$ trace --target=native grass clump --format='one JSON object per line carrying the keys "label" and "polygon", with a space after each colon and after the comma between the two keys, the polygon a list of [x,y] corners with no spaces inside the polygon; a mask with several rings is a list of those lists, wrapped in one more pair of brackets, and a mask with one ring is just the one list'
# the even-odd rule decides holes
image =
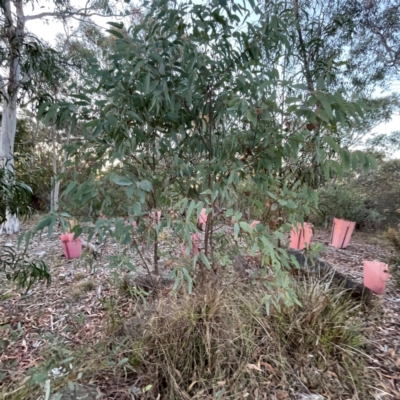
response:
{"label": "native grass clump", "polygon": [[[61,393],[68,386],[96,385],[98,392],[114,399],[130,399],[133,393],[135,399],[202,399],[215,398],[224,399],[251,398],[255,399],[288,398],[308,393],[323,393],[327,398],[344,399],[357,395],[364,399],[372,399],[375,376],[366,368],[367,363],[363,351],[365,327],[359,317],[361,304],[350,300],[347,292],[331,285],[329,278],[322,281],[304,277],[294,280],[293,288],[302,305],[284,306],[271,309],[268,316],[264,306],[265,291],[262,285],[242,281],[233,287],[219,280],[203,286],[195,295],[165,296],[157,300],[137,304],[135,314],[131,319],[123,321],[108,333],[109,339],[90,347],[64,353],[63,358],[68,357],[69,365],[65,365],[63,374],[51,379],[51,393]],[[54,355],[47,368],[51,369],[58,365]],[[115,318],[110,313],[107,318]]]}
{"label": "native grass clump", "polygon": [[[288,393],[295,391],[302,392],[301,384],[297,381],[299,377],[308,388],[317,388],[320,394],[322,389],[341,399],[363,388],[364,360],[358,353],[364,341],[356,316],[359,305],[349,302],[346,293],[329,288],[329,284],[313,282],[299,282],[295,291],[303,305],[273,309],[268,317],[263,306],[263,289],[257,288],[250,294],[249,287],[243,286],[233,290],[225,288],[209,289],[195,297],[185,297],[172,303],[167,300],[158,304],[148,322],[143,325],[141,333],[135,333],[129,338],[132,348],[132,363],[142,386],[152,385],[147,398],[157,398],[158,394],[167,398],[204,398],[208,396],[224,398],[241,398],[249,395],[255,398],[264,398],[262,393],[277,394],[277,389],[271,383],[285,382],[282,389]],[[335,375],[341,377],[339,389]]]}

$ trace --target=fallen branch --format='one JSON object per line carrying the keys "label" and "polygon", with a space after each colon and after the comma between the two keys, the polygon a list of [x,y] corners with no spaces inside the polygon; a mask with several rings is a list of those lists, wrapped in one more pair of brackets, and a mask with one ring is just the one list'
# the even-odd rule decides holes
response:
{"label": "fallen branch", "polygon": [[88,249],[91,254],[99,254],[101,250],[101,243],[99,246],[95,246],[95,245],[85,241],[85,240],[82,239],[81,242],[83,247]]}
{"label": "fallen branch", "polygon": [[328,263],[319,259],[312,259],[303,252],[298,250],[291,249],[287,249],[288,256],[293,255],[301,268],[305,269],[309,272],[317,275],[322,278],[329,275],[333,282],[347,290],[348,290],[352,297],[355,298],[360,299],[368,303],[372,300],[372,291],[361,283],[356,282],[349,277],[337,271]]}

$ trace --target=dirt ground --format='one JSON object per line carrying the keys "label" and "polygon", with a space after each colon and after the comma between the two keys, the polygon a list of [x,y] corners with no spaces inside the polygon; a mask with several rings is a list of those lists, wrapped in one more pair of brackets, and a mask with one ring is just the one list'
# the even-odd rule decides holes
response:
{"label": "dirt ground", "polygon": [[[129,270],[115,270],[108,267],[107,256],[117,254],[119,250],[115,243],[108,239],[102,250],[101,256],[93,257],[84,255],[80,260],[65,260],[60,241],[59,235],[56,231],[49,239],[45,234],[35,237],[30,249],[32,257],[42,258],[51,266],[52,284],[48,287],[44,284],[34,286],[28,293],[24,294],[6,281],[2,274],[0,278],[0,383],[24,379],[26,371],[48,361],[51,357],[52,352],[60,348],[59,343],[81,346],[94,344],[107,336],[109,331],[110,315],[113,311],[113,304],[104,300],[118,297],[118,283]],[[385,295],[376,297],[380,312],[371,313],[368,336],[372,338],[368,344],[367,351],[370,361],[369,368],[374,369],[380,378],[379,399],[400,400],[400,289],[390,278]],[[321,255],[339,271],[348,275],[358,282],[363,281],[363,260],[387,261],[390,257],[392,249],[383,234],[355,232],[347,249],[336,249],[328,247]],[[160,244],[165,255],[160,261],[160,268],[164,275],[169,275],[168,254],[178,251],[165,241]],[[120,318],[129,317],[134,310],[131,300],[118,305]],[[329,245],[330,231],[317,230],[314,234],[313,241]],[[16,245],[17,235],[0,237],[0,245]],[[136,255],[132,256],[134,265],[143,265],[143,260]],[[23,230],[31,228],[33,223],[25,223]],[[138,267],[139,273],[146,273],[144,268]]]}

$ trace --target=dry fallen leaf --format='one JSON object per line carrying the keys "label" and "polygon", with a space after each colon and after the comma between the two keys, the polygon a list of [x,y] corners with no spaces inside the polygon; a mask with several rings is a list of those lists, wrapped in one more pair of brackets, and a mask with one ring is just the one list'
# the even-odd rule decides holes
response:
{"label": "dry fallen leaf", "polygon": [[276,373],[276,371],[274,367],[268,363],[266,362],[262,362],[259,364],[263,365],[266,369],[272,373]]}
{"label": "dry fallen leaf", "polygon": [[256,365],[254,364],[247,364],[246,367],[251,370],[253,369],[259,371],[259,372],[263,372],[263,370]]}
{"label": "dry fallen leaf", "polygon": [[283,391],[281,390],[276,393],[278,400],[284,400],[289,398],[289,393],[285,391]]}
{"label": "dry fallen leaf", "polygon": [[331,371],[327,371],[328,374],[336,378],[338,378],[337,374],[335,372]]}

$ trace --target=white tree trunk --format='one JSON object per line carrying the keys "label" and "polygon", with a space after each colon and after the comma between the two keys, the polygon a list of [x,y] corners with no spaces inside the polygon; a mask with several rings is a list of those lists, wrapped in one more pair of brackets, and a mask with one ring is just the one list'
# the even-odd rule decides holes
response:
{"label": "white tree trunk", "polygon": [[[54,181],[54,185],[53,189],[51,193],[51,211],[58,211],[59,204],[58,203],[59,199],[59,195],[61,180],[57,179],[57,161],[56,152],[55,137],[55,133],[53,130],[53,163]],[[67,154],[64,150],[64,152],[61,169],[61,174],[65,173],[66,169],[65,164],[67,160]],[[66,145],[69,145],[72,126],[72,122],[67,132]]]}
{"label": "white tree trunk", "polygon": [[[20,82],[20,65],[23,41],[25,23],[22,0],[14,1],[17,17],[15,26],[14,23],[10,0],[3,1],[3,7],[6,21],[5,34],[7,38],[9,46],[9,63],[8,82],[0,81],[0,88],[3,98],[3,106],[2,121],[0,133],[0,168],[13,168],[13,164],[14,143],[16,131],[17,115],[17,99]],[[7,214],[7,219],[0,227],[0,234],[11,234],[19,232],[19,226],[18,217]]]}
{"label": "white tree trunk", "polygon": [[[9,101],[4,104],[2,116],[2,122],[0,134],[0,167],[3,168],[13,169],[13,155],[14,143],[16,128],[17,110],[16,99],[11,98],[17,96],[9,96]],[[19,222],[16,216],[6,212],[6,221],[0,225],[0,234],[11,234],[19,232]]]}

